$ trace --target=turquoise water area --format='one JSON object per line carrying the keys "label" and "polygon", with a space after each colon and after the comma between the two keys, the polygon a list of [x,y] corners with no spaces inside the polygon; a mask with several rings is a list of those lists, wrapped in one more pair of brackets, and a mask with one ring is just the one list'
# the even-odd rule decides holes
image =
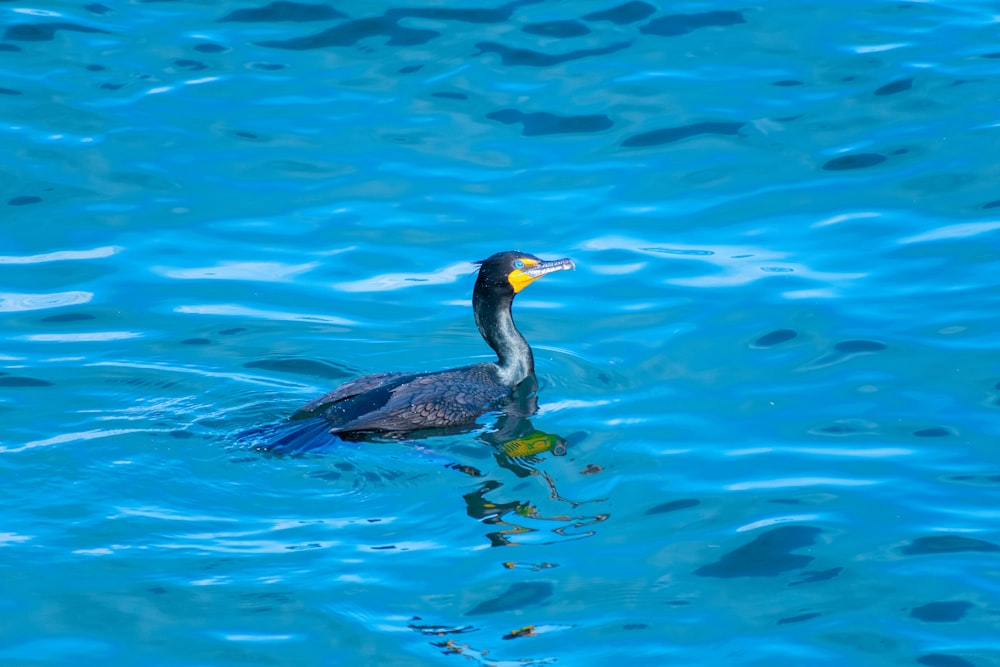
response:
{"label": "turquoise water area", "polygon": [[[0,484],[5,499],[0,537],[0,665],[103,664],[181,666],[276,665],[780,665],[982,667],[1000,666],[1000,289],[1000,31],[994,3],[882,1],[731,3],[618,0],[467,2],[30,2],[0,1]],[[238,433],[279,423],[308,400],[364,372],[433,370],[492,358],[472,323],[473,261],[507,248],[576,261],[577,271],[548,275],[518,296],[514,316],[536,352],[538,412],[521,419],[490,413],[472,431],[412,439],[338,443],[299,455],[259,452]]]}

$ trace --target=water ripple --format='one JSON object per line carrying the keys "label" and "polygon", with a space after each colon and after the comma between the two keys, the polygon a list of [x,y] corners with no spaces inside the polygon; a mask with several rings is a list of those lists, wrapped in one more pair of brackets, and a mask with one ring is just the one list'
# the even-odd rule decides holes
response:
{"label": "water ripple", "polygon": [[1000,229],[1000,221],[950,224],[898,240],[900,244],[909,244],[950,239],[966,238],[991,232]]}
{"label": "water ripple", "polygon": [[120,246],[106,246],[87,250],[78,250],[60,251],[24,256],[0,256],[0,264],[33,264],[57,261],[91,259],[100,259],[109,257],[120,253],[124,248]]}
{"label": "water ripple", "polygon": [[85,441],[132,433],[148,433],[157,432],[156,429],[109,429],[107,430],[93,430],[71,433],[64,433],[48,438],[28,442],[18,446],[0,446],[0,452],[11,453],[20,452],[41,447],[46,447],[68,443]]}
{"label": "water ripple", "polygon": [[18,312],[48,309],[81,304],[90,302],[94,298],[94,293],[83,291],[69,291],[46,294],[25,294],[0,292],[0,312]]}
{"label": "water ripple", "polygon": [[266,320],[312,322],[333,324],[341,326],[352,326],[358,324],[355,321],[335,316],[323,314],[310,314],[252,308],[238,304],[205,304],[175,306],[174,311],[178,313],[221,316],[244,317]]}
{"label": "water ripple", "polygon": [[15,337],[14,340],[20,340],[38,342],[70,343],[75,342],[104,342],[139,338],[145,336],[144,332],[130,331],[101,331],[97,332],[73,333],[33,334]]}
{"label": "water ripple", "polygon": [[151,267],[152,271],[169,278],[189,280],[215,279],[220,280],[234,280],[280,282],[288,281],[319,266],[316,262],[293,265],[288,265],[275,262],[224,262],[211,267],[179,269],[163,267]]}
{"label": "water ripple", "polygon": [[461,262],[446,266],[440,269],[427,272],[395,273],[382,274],[374,277],[360,280],[337,283],[333,285],[335,289],[346,292],[373,292],[390,291],[412,287],[419,285],[438,284],[446,284],[454,282],[461,277],[470,275],[475,272],[476,266],[468,262]]}
{"label": "water ripple", "polygon": [[725,488],[732,491],[741,491],[771,489],[802,488],[815,487],[850,487],[875,485],[885,483],[885,480],[870,480],[858,478],[812,477],[799,477],[795,478],[779,478],[727,484]]}
{"label": "water ripple", "polygon": [[[799,262],[781,261],[790,253],[750,246],[714,246],[703,247],[674,244],[669,248],[658,247],[653,243],[620,237],[603,237],[587,240],[581,247],[587,250],[625,250],[648,255],[659,255],[668,254],[682,260],[693,260],[724,269],[721,273],[714,272],[709,275],[679,278],[669,278],[665,282],[672,285],[707,288],[742,285],[768,278],[770,274],[793,274],[799,278],[840,285],[856,282],[870,276],[867,272],[838,273],[817,271]],[[787,292],[786,296],[796,298],[837,297],[836,291],[812,289],[804,292],[797,290]]]}

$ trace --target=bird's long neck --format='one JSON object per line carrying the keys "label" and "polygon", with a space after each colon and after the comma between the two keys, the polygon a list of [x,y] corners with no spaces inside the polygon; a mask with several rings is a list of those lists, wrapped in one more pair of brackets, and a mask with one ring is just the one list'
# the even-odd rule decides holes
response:
{"label": "bird's long neck", "polygon": [[497,354],[501,380],[507,386],[514,387],[534,372],[533,354],[530,347],[513,322],[511,311],[513,297],[493,301],[483,298],[474,298],[474,312],[476,323],[483,338]]}

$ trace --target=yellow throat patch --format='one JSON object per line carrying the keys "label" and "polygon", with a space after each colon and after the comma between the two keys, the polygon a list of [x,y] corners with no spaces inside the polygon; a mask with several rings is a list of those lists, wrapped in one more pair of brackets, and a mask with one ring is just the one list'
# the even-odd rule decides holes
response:
{"label": "yellow throat patch", "polygon": [[[517,294],[529,284],[541,276],[531,276],[522,269],[516,269],[508,275],[508,280]],[[524,268],[529,268],[538,264],[538,261],[526,258],[521,258],[520,261],[524,264]]]}

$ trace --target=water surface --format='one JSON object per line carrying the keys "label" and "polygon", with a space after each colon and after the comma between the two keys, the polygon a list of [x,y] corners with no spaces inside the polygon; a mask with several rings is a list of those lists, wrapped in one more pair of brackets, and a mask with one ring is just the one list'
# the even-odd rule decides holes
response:
{"label": "water surface", "polygon": [[[8,498],[0,539],[2,664],[313,665],[491,665],[604,665],[623,658],[648,665],[1000,665],[997,505],[1000,390],[996,97],[1000,60],[993,7],[982,2],[569,3],[220,3],[179,2],[0,4],[0,134],[0,480]],[[363,372],[436,369],[491,358],[471,319],[472,261],[515,247],[548,258],[572,256],[579,270],[546,277],[517,297],[515,317],[536,352],[538,413],[514,425],[488,414],[474,431],[409,441],[346,443],[304,456],[264,456],[234,435],[279,422],[306,401]]]}

